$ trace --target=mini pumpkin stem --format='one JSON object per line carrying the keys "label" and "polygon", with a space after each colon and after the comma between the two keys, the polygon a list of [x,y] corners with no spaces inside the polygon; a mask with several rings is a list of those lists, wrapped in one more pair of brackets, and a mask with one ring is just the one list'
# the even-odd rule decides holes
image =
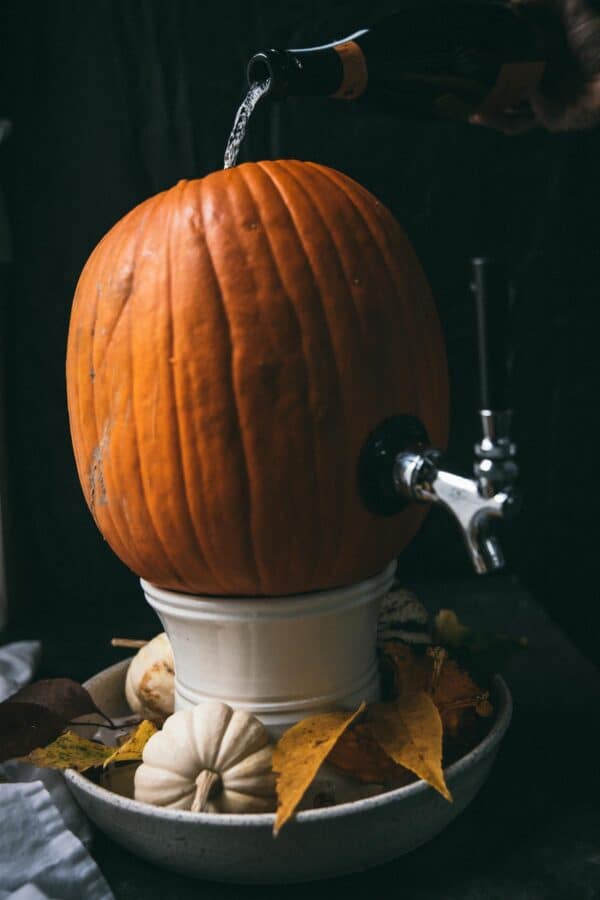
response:
{"label": "mini pumpkin stem", "polygon": [[145,646],[150,642],[146,640],[113,637],[111,640],[111,646],[115,647],[119,647],[136,649],[140,649]]}
{"label": "mini pumpkin stem", "polygon": [[195,796],[191,808],[191,812],[201,812],[205,810],[208,800],[219,792],[222,786],[221,778],[219,774],[209,770],[203,770],[195,780],[196,788]]}

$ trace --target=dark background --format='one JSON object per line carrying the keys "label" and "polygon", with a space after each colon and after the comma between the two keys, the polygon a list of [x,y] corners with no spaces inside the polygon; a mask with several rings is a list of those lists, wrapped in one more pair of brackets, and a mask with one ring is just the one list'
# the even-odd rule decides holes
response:
{"label": "dark background", "polygon": [[[339,37],[393,9],[394,2],[201,2],[197,0],[98,0],[38,3],[9,1],[3,4],[0,115],[13,120],[13,134],[0,151],[1,173],[14,249],[14,262],[2,275],[2,364],[7,398],[8,560],[13,622],[31,622],[31,636],[63,622],[150,620],[136,581],[101,539],[82,499],[70,446],[65,393],[64,362],[70,306],[76,280],[89,253],[107,229],[136,203],[184,178],[196,178],[222,166],[223,151],[236,107],[243,96],[245,63],[253,50],[267,46],[308,45]],[[598,132],[554,136],[539,131],[514,139],[465,125],[404,122],[348,102],[302,99],[257,110],[241,159],[287,156],[330,164],[362,182],[392,209],[413,241],[436,295],[448,347],[452,396],[452,429],[448,462],[470,471],[473,442],[478,438],[476,360],[466,261],[473,255],[488,252],[508,258],[517,293],[513,394],[525,506],[520,519],[505,529],[504,544],[511,566],[540,601],[588,653],[598,659],[596,635],[600,624],[594,518],[597,500],[596,387],[597,332],[593,325],[600,290]],[[452,605],[452,580],[470,572],[458,533],[449,518],[435,511],[401,562],[405,578],[449,579],[448,605]]]}

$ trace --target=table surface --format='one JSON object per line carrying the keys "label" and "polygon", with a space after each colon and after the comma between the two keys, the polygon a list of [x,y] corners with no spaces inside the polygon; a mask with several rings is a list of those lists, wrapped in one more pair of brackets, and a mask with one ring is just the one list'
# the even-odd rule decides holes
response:
{"label": "table surface", "polygon": [[[384,897],[393,889],[394,895],[409,900],[600,900],[600,764],[594,726],[600,707],[600,672],[582,655],[514,577],[497,577],[450,584],[429,583],[413,586],[429,608],[452,607],[466,624],[482,629],[506,632],[529,640],[528,649],[514,657],[504,672],[514,698],[514,718],[487,784],[466,811],[431,843],[389,864],[357,874],[308,885],[248,886],[199,882],[167,872],[138,859],[97,832],[91,850],[118,900],[185,900],[202,896],[203,900],[278,899],[284,890],[286,900],[315,896],[344,897],[358,893]],[[2,638],[43,637],[45,648],[39,677],[67,675],[81,681],[128,654],[110,647],[110,637],[116,632],[129,637],[149,637],[154,630],[120,622],[118,628],[91,624],[84,635],[65,632],[44,635],[7,632]]]}

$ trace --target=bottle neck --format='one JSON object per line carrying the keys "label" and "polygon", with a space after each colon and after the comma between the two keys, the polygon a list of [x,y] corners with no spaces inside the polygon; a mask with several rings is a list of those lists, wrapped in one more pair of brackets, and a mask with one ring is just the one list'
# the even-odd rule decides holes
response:
{"label": "bottle neck", "polygon": [[273,99],[283,99],[289,96],[329,96],[355,99],[365,92],[368,80],[366,59],[359,45],[353,39],[354,35],[350,38],[327,46],[294,50],[278,50],[274,49],[258,52],[250,59],[247,70],[248,83],[269,81],[267,95]]}

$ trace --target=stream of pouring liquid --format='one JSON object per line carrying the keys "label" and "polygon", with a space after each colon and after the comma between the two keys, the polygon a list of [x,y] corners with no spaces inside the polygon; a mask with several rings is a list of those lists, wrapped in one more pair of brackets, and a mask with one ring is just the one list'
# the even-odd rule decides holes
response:
{"label": "stream of pouring liquid", "polygon": [[270,85],[270,78],[260,82],[254,82],[249,89],[235,116],[233,127],[226,146],[224,158],[224,170],[236,165],[240,147],[244,139],[249,119],[261,98],[268,92]]}

